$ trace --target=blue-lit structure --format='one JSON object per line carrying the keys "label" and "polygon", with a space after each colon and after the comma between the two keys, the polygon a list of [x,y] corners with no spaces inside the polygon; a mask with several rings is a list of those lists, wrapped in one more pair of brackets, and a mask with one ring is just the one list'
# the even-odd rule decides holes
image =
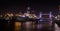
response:
{"label": "blue-lit structure", "polygon": [[[40,12],[40,20],[38,22],[39,23],[39,26],[40,27],[39,30],[42,30],[45,26],[46,30],[48,30],[48,31],[51,30],[52,31],[52,27],[51,27],[52,26],[52,22],[54,21],[52,20],[52,12],[49,12],[49,13],[43,13],[43,12]],[[51,22],[52,21],[52,22]],[[51,25],[50,24],[51,24]],[[47,28],[48,27],[48,28]],[[51,28],[51,29],[50,29]]]}

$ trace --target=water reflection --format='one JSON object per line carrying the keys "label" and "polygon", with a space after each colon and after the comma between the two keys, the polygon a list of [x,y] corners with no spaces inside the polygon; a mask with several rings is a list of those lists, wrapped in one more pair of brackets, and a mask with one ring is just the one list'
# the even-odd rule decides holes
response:
{"label": "water reflection", "polygon": [[20,22],[15,22],[15,26],[14,24],[15,29],[13,30],[18,31],[41,31],[39,30],[46,31],[44,30],[49,31],[53,29],[50,24],[50,27],[48,23],[41,23],[43,24],[40,23],[36,24],[36,22],[26,21],[28,22],[22,22],[24,23]]}
{"label": "water reflection", "polygon": [[13,30],[17,31],[20,31],[21,29],[21,22],[15,22],[14,27],[15,25],[15,29]]}

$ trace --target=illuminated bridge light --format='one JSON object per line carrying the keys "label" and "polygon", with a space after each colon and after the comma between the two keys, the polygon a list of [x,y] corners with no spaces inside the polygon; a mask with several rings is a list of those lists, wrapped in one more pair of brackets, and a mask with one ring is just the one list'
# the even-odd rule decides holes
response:
{"label": "illuminated bridge light", "polygon": [[49,13],[49,18],[53,17],[52,16],[52,12]]}
{"label": "illuminated bridge light", "polygon": [[42,18],[42,12],[40,12],[39,18],[41,19],[38,21],[43,21]]}
{"label": "illuminated bridge light", "polygon": [[42,12],[40,12],[40,16],[38,17],[42,18]]}

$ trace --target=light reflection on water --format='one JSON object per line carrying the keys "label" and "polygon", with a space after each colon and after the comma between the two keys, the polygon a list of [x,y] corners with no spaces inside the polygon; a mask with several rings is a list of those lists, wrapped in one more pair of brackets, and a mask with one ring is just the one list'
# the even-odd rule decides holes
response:
{"label": "light reflection on water", "polygon": [[[15,22],[15,25],[14,26],[15,26],[15,31],[21,31],[21,27],[23,27],[24,29],[22,29],[22,30],[24,30],[24,31],[31,31],[35,29],[42,29],[44,27],[46,28],[46,27],[49,27],[49,24],[43,23],[43,24],[35,24],[35,22],[30,22],[30,21],[29,22],[25,22],[22,24],[21,22]],[[23,26],[20,25],[23,25]],[[48,28],[47,28],[48,29]],[[24,29],[25,29],[25,30]]]}
{"label": "light reflection on water", "polygon": [[15,22],[15,23],[14,27],[15,25],[15,31],[20,31],[21,27],[21,22]]}

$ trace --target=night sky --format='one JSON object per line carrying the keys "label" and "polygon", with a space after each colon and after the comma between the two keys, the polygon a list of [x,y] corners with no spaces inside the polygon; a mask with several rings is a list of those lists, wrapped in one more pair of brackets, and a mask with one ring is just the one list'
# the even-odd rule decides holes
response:
{"label": "night sky", "polygon": [[8,12],[14,12],[25,11],[28,6],[32,7],[31,8],[31,12],[33,10],[37,12],[35,13],[42,11],[50,11],[57,12],[58,10],[58,6],[60,3],[60,1],[56,0],[55,1],[49,0],[51,1],[44,0],[40,1],[42,0],[0,0],[0,12],[5,12],[3,13]]}

